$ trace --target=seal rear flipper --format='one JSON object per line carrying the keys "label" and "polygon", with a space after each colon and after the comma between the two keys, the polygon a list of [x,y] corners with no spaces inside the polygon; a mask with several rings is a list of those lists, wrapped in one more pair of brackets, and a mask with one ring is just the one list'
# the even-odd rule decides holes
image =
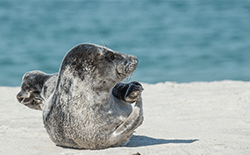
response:
{"label": "seal rear flipper", "polygon": [[[21,87],[21,91],[16,95],[17,101],[32,109],[38,110],[42,110],[45,102],[46,98],[47,97],[42,94],[48,94],[47,96],[51,94],[54,89],[57,77],[57,74],[52,74],[52,75],[39,71],[32,71],[25,73],[23,77]],[[47,86],[45,87],[49,87],[48,91],[43,88],[46,84]]]}
{"label": "seal rear flipper", "polygon": [[16,97],[18,101],[19,102],[24,105],[32,109],[38,110],[42,110],[43,108],[43,104],[44,100],[39,94],[35,94],[38,92],[36,92],[32,94],[28,93],[30,92],[25,92],[21,90],[16,96]]}
{"label": "seal rear flipper", "polygon": [[[111,134],[110,140],[111,140],[115,143],[114,146],[120,146],[126,144],[126,143],[132,135],[135,129],[139,127],[142,123],[144,118],[143,117],[142,99],[140,98],[136,103],[131,114],[129,116],[121,125],[117,127],[115,131]],[[121,139],[127,140],[125,141],[121,141]]]}

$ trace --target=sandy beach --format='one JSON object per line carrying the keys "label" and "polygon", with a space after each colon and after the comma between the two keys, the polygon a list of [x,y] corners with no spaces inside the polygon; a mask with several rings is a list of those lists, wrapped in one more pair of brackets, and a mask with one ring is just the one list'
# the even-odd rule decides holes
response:
{"label": "sandy beach", "polygon": [[127,146],[111,148],[102,150],[82,150],[67,148],[63,148],[55,145],[50,139],[43,126],[42,117],[42,112],[30,109],[17,102],[15,96],[20,89],[19,87],[0,87],[0,154],[7,155],[28,154],[56,155],[60,154],[64,155],[68,154],[97,155],[130,155],[138,152],[143,155],[180,155],[184,154],[197,155],[205,154],[246,155],[250,154],[250,82],[234,81],[221,81],[217,82],[198,82],[178,84],[178,83],[169,82],[154,84],[143,84],[144,90],[142,96],[144,104],[144,122],[135,132]]}

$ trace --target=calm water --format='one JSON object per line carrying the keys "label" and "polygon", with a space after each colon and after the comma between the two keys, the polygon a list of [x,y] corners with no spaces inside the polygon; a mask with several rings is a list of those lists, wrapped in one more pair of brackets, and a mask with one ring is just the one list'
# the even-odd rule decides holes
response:
{"label": "calm water", "polygon": [[169,81],[183,82],[225,80],[224,79],[250,81],[250,2],[248,1],[186,1],[153,1],[137,1],[139,2],[127,1],[120,2],[114,1],[40,1],[36,2],[30,1],[0,1],[0,86],[20,86],[23,73],[33,70],[40,70],[49,73],[58,72],[60,64],[67,51],[77,44],[87,42],[103,45],[100,39],[106,43],[109,48],[120,52],[137,56],[139,60],[139,65],[134,75],[131,80],[137,80],[142,82],[153,83]]}

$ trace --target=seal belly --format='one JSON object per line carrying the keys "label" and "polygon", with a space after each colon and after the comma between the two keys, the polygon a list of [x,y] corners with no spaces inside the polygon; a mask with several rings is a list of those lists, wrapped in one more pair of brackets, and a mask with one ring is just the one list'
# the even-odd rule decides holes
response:
{"label": "seal belly", "polygon": [[[114,129],[118,127],[130,114],[132,110],[131,105],[128,103],[126,107],[121,105],[125,103],[118,103],[113,102],[112,104],[109,104],[109,108],[107,107],[99,109],[100,108],[96,109],[92,107],[78,108],[73,110],[67,111],[63,111],[64,108],[55,104],[51,105],[50,112],[47,112],[47,117],[45,117],[46,121],[44,122],[46,130],[49,134],[52,141],[58,145],[76,148],[93,149],[101,149],[106,148],[112,146],[121,146],[128,141],[131,135],[129,137],[125,137],[119,144],[115,144],[109,140],[110,136]],[[119,115],[115,113],[118,109],[120,111]]]}

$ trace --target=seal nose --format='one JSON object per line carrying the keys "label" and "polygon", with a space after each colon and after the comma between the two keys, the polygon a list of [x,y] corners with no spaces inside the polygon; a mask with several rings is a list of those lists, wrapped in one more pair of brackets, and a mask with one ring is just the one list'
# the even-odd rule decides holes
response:
{"label": "seal nose", "polygon": [[138,64],[138,60],[135,56],[133,59],[133,60],[135,64]]}
{"label": "seal nose", "polygon": [[130,56],[126,58],[123,64],[123,65],[134,64],[138,64],[138,59],[137,58],[133,56]]}
{"label": "seal nose", "polygon": [[129,60],[130,62],[130,63],[134,64],[138,64],[138,59],[134,56],[130,56]]}

